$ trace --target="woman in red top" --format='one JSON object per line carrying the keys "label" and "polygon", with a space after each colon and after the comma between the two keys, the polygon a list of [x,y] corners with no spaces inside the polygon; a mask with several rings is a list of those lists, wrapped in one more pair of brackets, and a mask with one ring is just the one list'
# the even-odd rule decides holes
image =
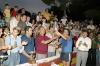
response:
{"label": "woman in red top", "polygon": [[58,37],[55,37],[51,39],[50,39],[46,36],[45,35],[46,31],[44,27],[40,27],[39,32],[39,34],[36,38],[36,58],[37,60],[46,58],[47,57],[48,49],[48,44],[53,41],[53,40],[57,38]]}

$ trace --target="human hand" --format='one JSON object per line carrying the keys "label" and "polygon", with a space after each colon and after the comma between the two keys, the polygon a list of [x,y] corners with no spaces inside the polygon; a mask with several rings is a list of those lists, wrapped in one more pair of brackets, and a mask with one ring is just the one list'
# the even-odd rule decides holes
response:
{"label": "human hand", "polygon": [[12,48],[16,48],[18,46],[15,44],[10,47]]}
{"label": "human hand", "polygon": [[10,45],[6,45],[7,47],[7,49],[11,49],[13,47]]}
{"label": "human hand", "polygon": [[59,45],[55,45],[55,48],[58,49],[59,47]]}
{"label": "human hand", "polygon": [[3,50],[10,48],[6,45],[5,45],[0,48]]}
{"label": "human hand", "polygon": [[33,58],[31,54],[29,57],[29,60],[33,60]]}
{"label": "human hand", "polygon": [[57,30],[55,33],[59,36],[60,34]]}
{"label": "human hand", "polygon": [[57,36],[55,37],[51,38],[54,40],[58,38]]}
{"label": "human hand", "polygon": [[61,45],[60,44],[55,46],[57,48],[55,49],[61,48]]}
{"label": "human hand", "polygon": [[28,41],[22,41],[22,45],[27,45],[28,43]]}

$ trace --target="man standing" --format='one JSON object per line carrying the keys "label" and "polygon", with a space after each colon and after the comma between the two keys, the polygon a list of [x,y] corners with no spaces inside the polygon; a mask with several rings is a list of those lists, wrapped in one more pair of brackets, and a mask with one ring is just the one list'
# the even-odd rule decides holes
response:
{"label": "man standing", "polygon": [[13,31],[13,28],[18,26],[16,25],[18,24],[20,20],[21,14],[17,14],[15,17],[11,18],[10,23],[10,33],[14,32]]}
{"label": "man standing", "polygon": [[25,34],[25,31],[24,30],[27,25],[26,24],[26,20],[27,16],[24,14],[21,15],[21,20],[18,24],[17,26],[21,29],[21,35]]}
{"label": "man standing", "polygon": [[14,66],[18,65],[20,61],[20,57],[19,53],[23,51],[23,46],[22,48],[21,40],[20,36],[18,36],[19,33],[17,28],[15,28],[17,27],[13,28],[13,33],[12,34],[7,36],[5,39],[5,43],[8,47],[9,48],[7,52],[8,54],[8,58],[4,63],[5,66]]}
{"label": "man standing", "polygon": [[60,60],[61,59],[63,63],[63,66],[70,66],[71,57],[72,47],[73,41],[71,37],[70,36],[70,31],[68,30],[64,30],[64,32],[62,34],[57,31],[57,35],[61,36],[60,42],[62,51],[61,52]]}
{"label": "man standing", "polygon": [[82,34],[78,39],[76,43],[76,47],[78,51],[77,52],[77,61],[76,66],[86,66],[86,64],[88,56],[88,52],[91,47],[91,39],[88,37],[87,36],[88,34],[86,30],[84,30],[83,29]]}
{"label": "man standing", "polygon": [[34,37],[32,35],[32,27],[28,26],[25,28],[25,32],[26,34],[21,37],[21,41],[23,42],[24,41],[28,42],[26,43],[28,44],[24,46],[24,53],[23,53],[19,56],[21,56],[20,59],[21,57],[20,62],[21,64],[24,63],[28,62],[28,60],[32,60],[32,56],[29,54],[33,53],[34,49]]}
{"label": "man standing", "polygon": [[49,38],[45,35],[46,31],[44,27],[42,25],[39,29],[39,33],[37,37],[36,35],[36,42],[35,40],[36,44],[36,59],[38,60],[47,58],[48,50],[48,44],[54,40],[58,38],[57,37]]}

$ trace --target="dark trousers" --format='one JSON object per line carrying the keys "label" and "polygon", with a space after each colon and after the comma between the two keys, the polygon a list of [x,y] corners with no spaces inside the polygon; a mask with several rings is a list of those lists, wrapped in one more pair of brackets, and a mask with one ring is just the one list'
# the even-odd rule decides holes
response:
{"label": "dark trousers", "polygon": [[87,66],[96,66],[96,49],[90,49],[89,52],[87,62]]}

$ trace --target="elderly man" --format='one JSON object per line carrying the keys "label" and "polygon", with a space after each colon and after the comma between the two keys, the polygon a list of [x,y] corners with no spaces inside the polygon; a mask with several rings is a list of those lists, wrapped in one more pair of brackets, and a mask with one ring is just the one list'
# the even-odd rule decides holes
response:
{"label": "elderly man", "polygon": [[77,52],[77,61],[76,66],[86,66],[86,64],[88,56],[88,52],[91,47],[91,39],[88,37],[87,36],[88,34],[86,30],[84,30],[83,29],[82,34],[78,39],[76,43],[76,47],[78,51]]}

